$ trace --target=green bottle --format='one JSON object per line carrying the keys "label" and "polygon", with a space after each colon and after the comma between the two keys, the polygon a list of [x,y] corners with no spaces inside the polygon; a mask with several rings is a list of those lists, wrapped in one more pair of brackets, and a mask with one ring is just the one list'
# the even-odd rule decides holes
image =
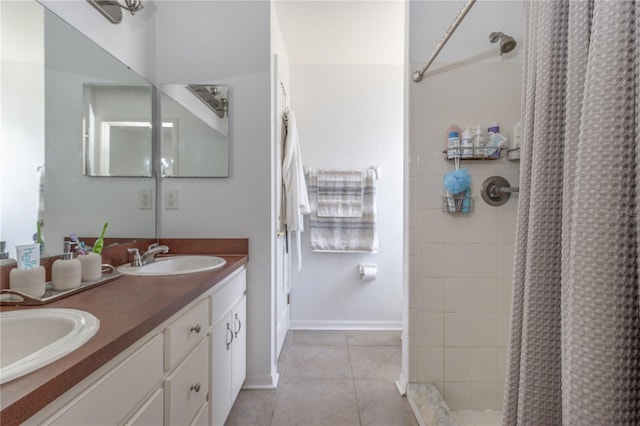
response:
{"label": "green bottle", "polygon": [[108,222],[104,222],[102,232],[99,237],[95,242],[92,250],[94,253],[101,254],[104,244],[104,242],[103,238],[107,228],[108,224]]}

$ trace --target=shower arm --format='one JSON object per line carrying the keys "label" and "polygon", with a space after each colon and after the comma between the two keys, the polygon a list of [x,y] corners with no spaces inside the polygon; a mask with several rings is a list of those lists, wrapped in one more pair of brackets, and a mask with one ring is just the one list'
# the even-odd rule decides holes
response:
{"label": "shower arm", "polygon": [[449,28],[441,40],[436,47],[434,51],[431,55],[428,61],[422,69],[414,72],[412,78],[416,83],[421,82],[427,70],[432,63],[450,38],[473,5],[476,0],[468,0],[467,2],[458,14]]}

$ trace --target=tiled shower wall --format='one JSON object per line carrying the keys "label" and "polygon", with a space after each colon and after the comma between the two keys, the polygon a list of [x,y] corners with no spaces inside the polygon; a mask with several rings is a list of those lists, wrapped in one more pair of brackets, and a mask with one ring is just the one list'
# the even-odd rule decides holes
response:
{"label": "tiled shower wall", "polygon": [[[517,193],[502,207],[490,207],[480,198],[480,186],[486,178],[496,175],[505,177],[513,187],[519,184],[519,162],[502,159],[494,161],[461,161],[461,167],[467,167],[472,177],[472,192],[477,201],[474,213],[454,216],[441,211],[442,176],[454,168],[453,163],[443,158],[446,128],[452,123],[463,127],[479,124],[485,132],[489,123],[497,121],[501,126],[501,133],[510,138],[514,124],[520,119],[521,62],[504,62],[435,64],[430,69],[435,75],[426,77],[420,84],[410,82],[410,360],[409,367],[410,381],[435,383],[451,409],[501,409],[507,353],[517,202]],[[419,69],[423,64],[412,64],[411,70]]]}

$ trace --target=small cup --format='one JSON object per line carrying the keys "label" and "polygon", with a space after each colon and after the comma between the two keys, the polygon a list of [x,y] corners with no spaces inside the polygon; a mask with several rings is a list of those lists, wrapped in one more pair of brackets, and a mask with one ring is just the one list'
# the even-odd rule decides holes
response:
{"label": "small cup", "polygon": [[9,283],[10,289],[18,291],[28,296],[36,298],[41,298],[45,293],[46,288],[45,277],[45,270],[43,266],[39,266],[31,269],[19,269],[15,268],[10,271]]}
{"label": "small cup", "polygon": [[90,252],[83,255],[79,255],[77,258],[81,263],[81,279],[83,282],[90,281],[94,281],[99,280],[102,276],[102,259],[100,255],[94,252]]}

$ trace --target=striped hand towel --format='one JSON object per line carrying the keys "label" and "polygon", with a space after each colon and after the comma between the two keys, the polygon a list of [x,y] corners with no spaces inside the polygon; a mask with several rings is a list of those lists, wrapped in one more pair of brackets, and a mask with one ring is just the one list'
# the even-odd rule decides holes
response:
{"label": "striped hand towel", "polygon": [[[310,169],[308,176],[309,199],[311,208],[310,219],[310,238],[312,251],[319,252],[365,252],[374,253],[378,251],[378,235],[376,205],[375,173],[372,169],[354,171],[334,170],[315,171]],[[323,196],[319,187],[324,177],[334,173],[343,176],[345,172],[359,172],[363,177],[361,213],[360,217],[338,216],[322,216],[318,214],[319,206],[319,201]],[[345,210],[354,211],[355,209],[350,207]],[[320,175],[324,176],[319,179]]]}

